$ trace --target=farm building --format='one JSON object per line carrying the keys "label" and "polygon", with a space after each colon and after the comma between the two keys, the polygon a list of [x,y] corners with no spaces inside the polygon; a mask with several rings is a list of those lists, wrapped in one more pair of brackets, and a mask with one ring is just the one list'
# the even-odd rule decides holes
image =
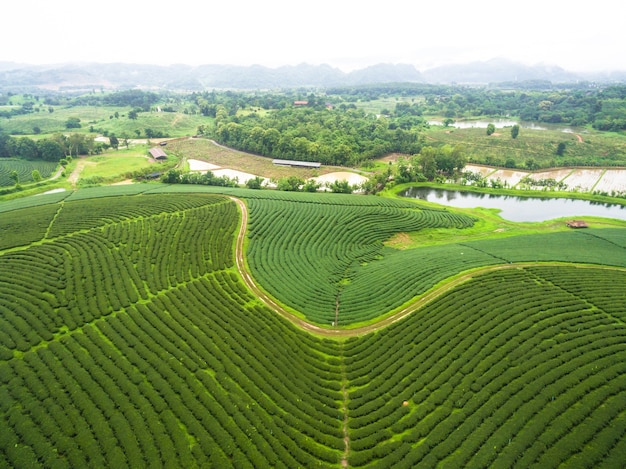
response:
{"label": "farm building", "polygon": [[306,106],[308,105],[308,101],[306,101],[298,100],[293,102],[294,106]]}
{"label": "farm building", "polygon": [[159,147],[154,147],[149,150],[149,152],[155,160],[163,160],[167,159],[167,156],[163,149]]}
{"label": "farm building", "polygon": [[571,220],[566,222],[567,226],[571,228],[587,228],[588,226],[586,222],[582,220]]}
{"label": "farm building", "polygon": [[314,162],[309,162],[289,160],[273,159],[273,164],[281,166],[299,167],[312,168],[320,168],[322,163]]}

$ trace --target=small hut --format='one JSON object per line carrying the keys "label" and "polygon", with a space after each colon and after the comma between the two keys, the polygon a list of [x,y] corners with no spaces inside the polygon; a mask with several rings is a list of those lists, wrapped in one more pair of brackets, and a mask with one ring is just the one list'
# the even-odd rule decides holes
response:
{"label": "small hut", "polygon": [[167,159],[167,156],[165,152],[159,147],[154,147],[149,150],[149,152],[154,159],[154,160],[161,161]]}

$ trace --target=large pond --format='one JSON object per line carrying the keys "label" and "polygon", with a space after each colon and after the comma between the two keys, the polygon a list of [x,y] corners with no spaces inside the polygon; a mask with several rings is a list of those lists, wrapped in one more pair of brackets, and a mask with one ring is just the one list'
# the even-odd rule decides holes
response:
{"label": "large pond", "polygon": [[505,219],[518,222],[534,222],[566,217],[574,218],[588,216],[594,216],[626,220],[626,207],[618,204],[606,204],[574,199],[552,198],[521,197],[448,190],[419,187],[412,187],[400,193],[401,196],[408,197],[460,208],[474,208],[479,207],[500,209],[499,215]]}
{"label": "large pond", "polygon": [[[537,130],[546,130],[550,129],[570,133],[574,133],[573,129],[569,127],[565,127],[553,124],[539,124],[534,122],[518,121],[507,119],[493,119],[489,120],[461,120],[455,121],[448,126],[450,127],[459,129],[478,128],[482,128],[486,129],[490,123],[494,124],[495,128],[500,129],[511,127],[514,125],[520,125],[521,128]],[[431,120],[427,124],[434,125],[443,125],[443,121]]]}

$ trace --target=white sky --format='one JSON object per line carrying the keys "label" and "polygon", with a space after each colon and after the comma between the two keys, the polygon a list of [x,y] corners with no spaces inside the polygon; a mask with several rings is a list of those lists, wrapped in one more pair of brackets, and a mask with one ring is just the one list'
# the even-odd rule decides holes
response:
{"label": "white sky", "polygon": [[433,1],[389,0],[374,2],[350,0],[207,0],[203,1],[127,0],[88,1],[80,0],[16,0],[2,6],[2,23],[0,27],[0,61],[40,64],[67,62],[116,62],[162,64],[186,63],[191,65],[208,64],[262,65],[271,66],[326,63],[346,71],[379,63],[409,63],[421,70],[445,63],[459,63],[503,57],[529,64],[544,63],[558,65],[570,71],[626,70],[626,4],[621,0],[598,0],[587,2],[555,0],[483,1],[455,0]]}

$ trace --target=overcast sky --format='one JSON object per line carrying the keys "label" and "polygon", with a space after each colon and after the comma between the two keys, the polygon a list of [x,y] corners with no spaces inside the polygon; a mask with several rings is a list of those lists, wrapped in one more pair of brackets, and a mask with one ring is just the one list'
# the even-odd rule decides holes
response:
{"label": "overcast sky", "polygon": [[419,71],[445,63],[459,63],[503,57],[529,64],[547,63],[573,71],[626,70],[626,32],[623,0],[596,0],[584,3],[558,0],[488,1],[448,0],[444,1],[386,0],[375,2],[344,0],[208,0],[203,1],[125,0],[90,1],[80,0],[16,0],[3,5],[0,29],[0,61],[40,64],[68,62],[117,62],[159,64],[259,64],[269,66],[326,63],[346,71],[382,62],[414,64]]}

